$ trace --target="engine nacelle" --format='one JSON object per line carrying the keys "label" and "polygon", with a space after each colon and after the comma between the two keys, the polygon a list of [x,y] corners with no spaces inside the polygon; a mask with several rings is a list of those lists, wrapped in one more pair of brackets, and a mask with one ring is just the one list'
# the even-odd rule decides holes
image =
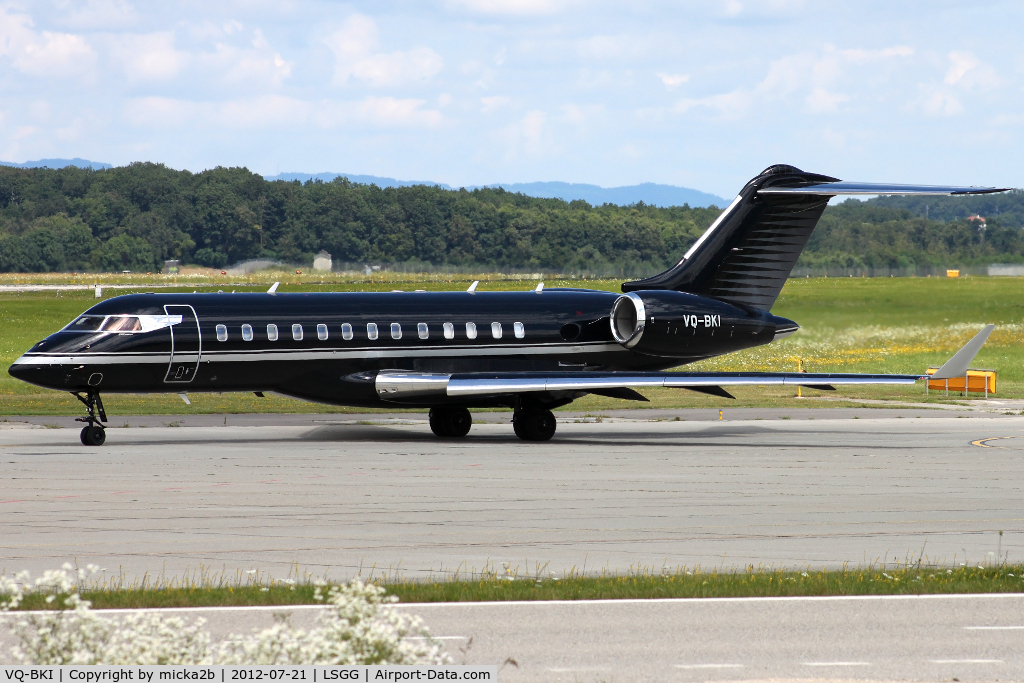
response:
{"label": "engine nacelle", "polygon": [[669,290],[648,290],[625,294],[617,299],[613,305],[610,316],[611,331],[615,340],[624,347],[646,354],[683,358],[716,355],[763,344],[793,333],[800,327],[795,322],[761,311],[743,309],[717,300]]}

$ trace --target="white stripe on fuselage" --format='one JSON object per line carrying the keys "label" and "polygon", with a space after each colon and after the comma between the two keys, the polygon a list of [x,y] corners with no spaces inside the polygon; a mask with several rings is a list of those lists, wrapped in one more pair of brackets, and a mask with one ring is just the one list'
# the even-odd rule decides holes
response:
{"label": "white stripe on fuselage", "polygon": [[[317,349],[230,351],[203,351],[201,360],[212,362],[287,361],[302,361],[306,360],[445,357],[471,358],[475,357],[541,355],[622,352],[629,351],[616,343],[590,342],[575,344],[564,343],[519,345],[430,347],[426,348],[409,346],[395,349],[380,349],[369,347],[351,349],[339,348]],[[170,362],[170,353],[151,353],[126,352],[122,353],[87,353],[71,355],[25,354],[13,364],[50,365],[86,364],[91,365],[153,363],[166,364]],[[197,354],[174,354],[175,362],[185,363],[196,362]]]}

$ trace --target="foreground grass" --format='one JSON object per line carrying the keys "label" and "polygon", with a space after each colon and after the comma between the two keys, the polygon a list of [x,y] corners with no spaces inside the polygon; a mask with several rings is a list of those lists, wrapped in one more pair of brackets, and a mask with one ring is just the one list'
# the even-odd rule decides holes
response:
{"label": "foreground grass", "polygon": [[[1024,278],[822,278],[788,281],[772,313],[798,321],[803,330],[777,343],[692,364],[684,369],[696,371],[795,371],[800,363],[809,372],[919,373],[931,365],[941,364],[985,323],[996,323],[998,327],[973,365],[999,370],[998,398],[1024,398]],[[144,291],[156,284],[169,285],[159,291],[265,291],[268,280],[282,279],[281,291],[387,291],[395,289],[461,290],[473,279],[482,279],[480,289],[523,290],[534,288],[536,280],[496,275],[456,276],[390,273],[366,278],[341,274],[300,276],[282,272],[232,278],[210,272],[176,282],[169,276],[102,276],[104,285],[116,282],[133,285],[129,290],[107,290],[108,294]],[[837,392],[804,391],[807,400],[796,400],[794,390],[766,387],[743,387],[732,390],[738,400],[728,401],[683,390],[644,390],[647,404],[590,396],[574,403],[565,410],[599,411],[620,408],[720,408],[755,407],[788,408],[858,406],[862,400],[939,403],[947,399],[933,394],[927,398],[921,384],[913,386],[840,387]],[[91,291],[50,291],[0,294],[0,363],[5,367],[36,342],[61,327],[97,301]],[[320,405],[274,396],[260,399],[248,394],[191,394],[191,407],[173,395],[108,395],[103,398],[110,415],[232,413],[339,413],[368,411]],[[66,393],[43,390],[15,380],[0,370],[0,415],[80,415],[81,405]],[[99,276],[0,276],[0,284],[31,282],[92,284]],[[547,287],[564,286],[619,291],[620,280],[547,280]],[[845,399],[840,404],[820,398]]]}
{"label": "foreground grass", "polygon": [[[740,572],[681,571],[663,575],[645,573],[621,576],[541,578],[498,578],[493,576],[477,580],[405,581],[377,581],[389,594],[397,596],[402,603],[490,601],[760,597],[896,595],[1007,593],[1024,592],[1024,565],[933,567],[908,566],[892,569],[866,569],[798,572],[759,570]],[[80,594],[97,609],[232,606],[259,606],[319,604],[315,598],[316,587],[309,583],[267,581],[233,586],[164,586],[115,590],[85,590]],[[41,595],[31,595],[22,603],[21,610],[47,609],[54,606]]]}

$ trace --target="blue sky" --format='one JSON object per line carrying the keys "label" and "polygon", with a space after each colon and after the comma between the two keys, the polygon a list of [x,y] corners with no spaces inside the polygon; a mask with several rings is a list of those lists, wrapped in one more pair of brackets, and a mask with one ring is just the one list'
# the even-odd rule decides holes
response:
{"label": "blue sky", "polygon": [[552,180],[615,186],[651,181],[691,187],[729,197],[766,165],[783,162],[850,180],[1023,186],[1024,76],[1024,2],[835,2],[787,0],[685,2],[573,0],[380,0],[354,3],[276,0],[135,3],[124,0],[60,0],[2,4],[0,22],[0,158],[11,161],[75,156],[118,164],[145,159],[192,170],[241,164],[261,173],[341,171],[466,185]]}

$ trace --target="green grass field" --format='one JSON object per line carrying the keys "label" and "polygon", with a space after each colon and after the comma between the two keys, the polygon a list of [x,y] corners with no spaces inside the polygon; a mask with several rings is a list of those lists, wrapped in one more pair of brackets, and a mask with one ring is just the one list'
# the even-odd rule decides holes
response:
{"label": "green grass field", "polygon": [[[490,576],[474,580],[454,578],[420,581],[375,581],[403,603],[489,601],[688,598],[822,596],[948,594],[961,593],[1024,593],[1024,565],[929,567],[912,563],[894,568],[872,568],[831,571],[778,571],[749,568],[744,571],[704,571],[642,572],[618,576],[540,576],[502,577]],[[98,609],[316,604],[314,584],[306,582],[246,580],[217,585],[182,585],[178,582],[84,590],[80,594]],[[30,594],[18,609],[27,610],[60,607],[60,602],[46,603],[46,594]]]}
{"label": "green grass field", "polygon": [[[898,278],[886,279],[826,278],[789,280],[772,312],[799,322],[802,331],[778,343],[686,366],[688,370],[741,370],[796,371],[799,361],[807,371],[915,373],[943,362],[987,322],[999,325],[972,367],[996,369],[999,373],[998,397],[1024,398],[1024,279],[971,277],[957,279],[935,278]],[[333,274],[330,278],[279,272],[235,278],[213,274],[175,280],[168,276],[103,276],[103,284],[132,284],[132,290],[106,290],[105,295],[145,290],[155,284],[176,285],[159,291],[262,291],[275,279],[283,281],[279,291],[388,291],[392,289],[464,290],[473,278],[482,280],[480,289],[532,289],[537,281],[492,275],[462,276],[385,274],[368,279]],[[91,291],[0,293],[0,361],[7,366],[34,343],[64,325],[97,301]],[[247,394],[192,394],[190,407],[173,395],[110,395],[103,400],[110,415],[266,412],[365,412],[274,397],[259,399]],[[646,404],[589,396],[564,409],[590,412],[624,407],[703,408],[760,406],[801,408],[844,405],[814,399],[827,392],[805,391],[810,400],[795,400],[792,389],[737,387],[735,402],[680,390],[652,390],[643,392],[652,403]],[[47,391],[16,381],[5,373],[0,376],[0,415],[76,415],[82,412],[77,401],[66,393]],[[850,387],[827,393],[827,398],[847,398],[847,405],[857,405],[861,398],[919,402],[926,400],[923,384],[910,387]],[[96,276],[8,275],[0,277],[0,284],[31,283],[96,283]],[[620,281],[551,280],[545,286],[581,286],[618,292]],[[928,402],[946,400],[933,394]]]}

